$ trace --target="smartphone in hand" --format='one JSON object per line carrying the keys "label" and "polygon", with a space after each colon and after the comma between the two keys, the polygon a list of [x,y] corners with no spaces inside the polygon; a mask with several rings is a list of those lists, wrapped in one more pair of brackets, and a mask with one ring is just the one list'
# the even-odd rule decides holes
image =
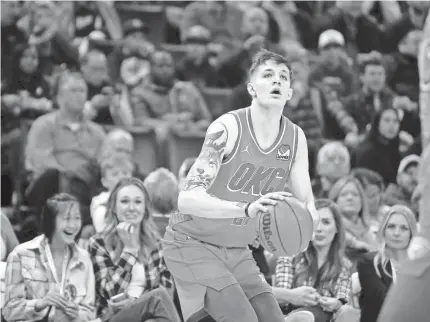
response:
{"label": "smartphone in hand", "polygon": [[110,300],[115,303],[115,302],[119,302],[125,300],[127,297],[128,296],[124,293],[119,293],[121,294],[118,294],[112,297]]}

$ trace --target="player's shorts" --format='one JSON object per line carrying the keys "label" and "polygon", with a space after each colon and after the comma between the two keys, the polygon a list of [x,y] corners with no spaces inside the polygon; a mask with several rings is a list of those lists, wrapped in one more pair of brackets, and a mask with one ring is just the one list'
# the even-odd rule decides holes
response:
{"label": "player's shorts", "polygon": [[272,292],[271,287],[260,272],[251,252],[247,247],[235,248],[220,247],[202,242],[184,234],[167,227],[163,242],[163,253],[166,264],[174,279],[180,301],[183,316],[185,322],[198,321],[197,315],[203,318],[206,314],[204,310],[204,303],[207,287],[220,291],[229,286],[239,283],[248,299],[267,292]]}

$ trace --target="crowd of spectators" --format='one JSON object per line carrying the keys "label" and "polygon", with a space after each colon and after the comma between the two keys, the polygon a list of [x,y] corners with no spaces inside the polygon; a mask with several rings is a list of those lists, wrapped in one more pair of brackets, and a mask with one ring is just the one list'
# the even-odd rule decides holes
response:
{"label": "crowd of spectators", "polygon": [[[418,54],[422,31],[430,6],[429,1],[99,1],[1,1],[1,161],[1,265],[2,317],[7,321],[126,321],[181,321],[180,309],[172,278],[165,265],[160,243],[170,214],[176,210],[178,192],[199,151],[207,126],[222,113],[250,106],[251,98],[246,90],[247,74],[253,55],[263,47],[285,56],[291,62],[293,97],[286,105],[283,114],[303,129],[308,139],[311,178],[321,220],[308,251],[293,258],[275,258],[256,243],[249,247],[289,321],[327,321],[375,322],[389,286],[396,281],[397,270],[411,239],[417,230],[419,193],[417,174],[421,155]],[[130,231],[130,223],[140,223],[140,230]],[[65,242],[70,246],[63,261]],[[113,299],[124,292],[125,298]]]}

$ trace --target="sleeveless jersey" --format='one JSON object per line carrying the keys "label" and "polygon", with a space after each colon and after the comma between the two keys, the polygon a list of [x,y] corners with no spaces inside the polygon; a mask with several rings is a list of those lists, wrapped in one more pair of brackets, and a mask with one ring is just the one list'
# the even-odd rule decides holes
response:
{"label": "sleeveless jersey", "polygon": [[[276,191],[285,191],[291,168],[295,158],[297,147],[297,126],[282,115],[279,134],[272,146],[263,150],[259,145],[254,132],[249,107],[228,113],[235,117],[238,127],[238,137],[234,147],[229,156],[223,160],[217,176],[212,185],[208,190],[209,194],[224,200],[238,202],[251,202],[256,200],[262,195]],[[243,217],[224,219],[213,219],[194,216],[177,212],[171,216],[169,226],[175,230],[207,243],[223,247],[245,247],[253,242],[257,236],[256,218]]]}

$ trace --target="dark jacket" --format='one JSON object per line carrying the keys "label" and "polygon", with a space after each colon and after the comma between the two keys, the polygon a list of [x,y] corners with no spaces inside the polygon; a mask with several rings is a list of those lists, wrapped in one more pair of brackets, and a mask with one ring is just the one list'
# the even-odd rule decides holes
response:
{"label": "dark jacket", "polygon": [[378,268],[380,275],[379,277],[374,266],[374,262],[375,253],[369,253],[362,256],[362,257],[357,264],[357,270],[359,279],[361,286],[361,294],[359,298],[359,302],[361,310],[361,315],[360,322],[376,322],[383,303],[389,289],[392,283],[392,279],[386,272],[391,275],[391,266],[389,263],[385,265],[385,271],[379,263]]}

